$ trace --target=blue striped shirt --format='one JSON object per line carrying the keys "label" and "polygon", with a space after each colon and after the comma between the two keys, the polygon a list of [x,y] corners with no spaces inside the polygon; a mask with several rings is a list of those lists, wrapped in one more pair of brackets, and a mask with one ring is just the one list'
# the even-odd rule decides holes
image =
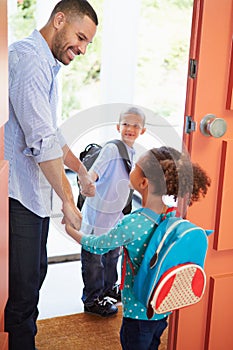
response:
{"label": "blue striped shirt", "polygon": [[50,216],[52,201],[52,189],[40,169],[38,163],[59,158],[63,156],[62,148],[66,143],[57,126],[57,104],[58,100],[57,87],[57,74],[60,68],[60,64],[55,59],[47,43],[38,30],[35,30],[30,36],[22,40],[12,44],[9,48],[9,119],[5,127],[5,157],[9,162],[10,169],[9,174],[9,196],[19,201],[27,208],[41,217]]}

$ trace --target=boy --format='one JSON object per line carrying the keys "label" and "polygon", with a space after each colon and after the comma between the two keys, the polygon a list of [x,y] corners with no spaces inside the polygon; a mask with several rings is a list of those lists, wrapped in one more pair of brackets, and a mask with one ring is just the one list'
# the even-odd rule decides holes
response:
{"label": "boy", "polygon": [[[96,196],[91,198],[86,198],[82,210],[83,219],[81,230],[86,234],[93,234],[99,236],[106,232],[116,224],[123,216],[122,211],[126,205],[129,194],[129,175],[126,169],[122,158],[116,145],[112,143],[109,143],[104,146],[95,162],[89,172],[90,176],[96,185]],[[120,249],[119,247],[103,255],[96,255],[82,249],[81,253],[82,271],[84,286],[82,298],[84,305],[84,311],[106,317],[116,314],[118,310],[114,304],[120,297],[116,284],[118,278],[117,273],[117,265]],[[145,116],[142,110],[132,106],[120,114],[119,122],[116,127],[121,136],[121,140],[125,145],[128,152],[131,165],[133,162],[133,157],[135,153],[133,146],[136,139],[145,132]]]}

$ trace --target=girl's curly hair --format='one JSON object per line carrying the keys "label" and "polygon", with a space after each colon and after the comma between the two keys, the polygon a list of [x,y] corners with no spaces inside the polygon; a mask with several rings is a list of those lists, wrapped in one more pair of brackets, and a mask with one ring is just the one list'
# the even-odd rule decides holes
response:
{"label": "girl's curly hair", "polygon": [[173,148],[164,146],[159,148],[154,148],[148,151],[145,156],[140,158],[138,163],[145,175],[153,186],[155,194],[173,196],[175,200],[179,197],[183,198],[183,197],[188,195],[189,199],[189,205],[190,205],[199,200],[201,196],[205,197],[206,194],[211,181],[204,170],[197,164],[191,162],[188,155],[180,152]]}

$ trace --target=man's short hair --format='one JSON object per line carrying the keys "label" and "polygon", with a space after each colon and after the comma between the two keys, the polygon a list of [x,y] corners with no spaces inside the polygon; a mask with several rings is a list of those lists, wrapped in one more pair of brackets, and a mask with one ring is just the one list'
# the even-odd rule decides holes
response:
{"label": "man's short hair", "polygon": [[50,18],[51,18],[58,12],[62,12],[67,15],[67,17],[71,20],[73,17],[78,16],[82,18],[86,15],[87,16],[97,25],[98,25],[98,18],[96,12],[87,0],[61,0],[61,1],[57,3],[52,12]]}

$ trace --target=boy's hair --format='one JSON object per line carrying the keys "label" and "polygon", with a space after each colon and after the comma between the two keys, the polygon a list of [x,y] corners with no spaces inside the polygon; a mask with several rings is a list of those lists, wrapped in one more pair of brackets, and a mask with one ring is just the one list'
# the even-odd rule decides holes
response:
{"label": "boy's hair", "polygon": [[146,119],[144,112],[140,109],[136,107],[132,106],[133,107],[130,107],[120,113],[119,122],[120,123],[123,117],[128,114],[134,114],[140,116],[142,119],[142,123],[144,128]]}
{"label": "boy's hair", "polygon": [[170,147],[164,147],[155,148],[148,151],[145,156],[140,158],[138,164],[147,178],[153,186],[155,194],[164,195],[172,195],[176,201],[178,196],[183,198],[189,193],[189,206],[194,202],[199,200],[201,196],[205,197],[206,194],[211,181],[204,170],[197,164],[191,162],[187,154],[178,151]]}
{"label": "boy's hair", "polygon": [[67,15],[69,21],[70,19],[70,22],[73,18],[78,16],[82,18],[86,15],[87,16],[97,25],[98,25],[98,18],[96,12],[87,0],[61,0],[61,1],[57,3],[53,10],[51,14],[50,19],[58,12],[62,12]]}

